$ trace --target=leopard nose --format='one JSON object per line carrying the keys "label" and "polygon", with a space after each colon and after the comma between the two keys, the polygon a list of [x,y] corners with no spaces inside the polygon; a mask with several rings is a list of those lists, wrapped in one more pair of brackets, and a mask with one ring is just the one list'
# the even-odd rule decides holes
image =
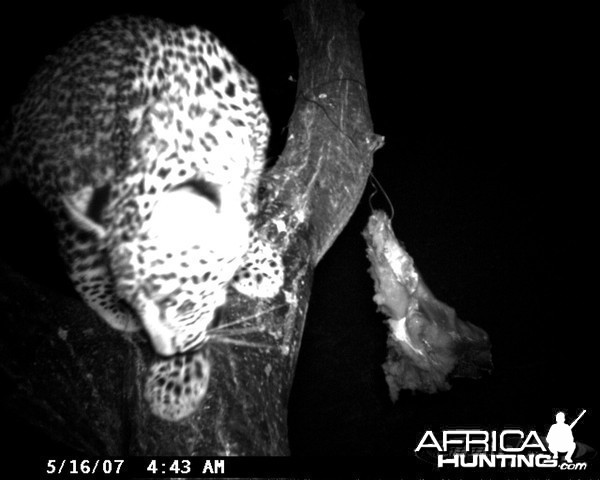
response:
{"label": "leopard nose", "polygon": [[165,318],[165,312],[163,308],[150,299],[144,298],[139,304],[140,317],[145,330],[153,345],[156,352],[161,355],[166,356],[174,355],[177,351],[175,337],[175,333],[168,323]]}
{"label": "leopard nose", "polygon": [[175,346],[174,338],[171,336],[159,335],[155,335],[151,333],[149,335],[152,343],[156,352],[161,355],[166,356],[171,356],[177,353]]}

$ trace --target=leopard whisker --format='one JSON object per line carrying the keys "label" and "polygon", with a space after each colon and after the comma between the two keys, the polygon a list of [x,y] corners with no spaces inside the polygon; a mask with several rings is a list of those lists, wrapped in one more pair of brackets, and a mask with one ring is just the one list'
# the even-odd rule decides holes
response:
{"label": "leopard whisker", "polygon": [[242,335],[248,333],[257,333],[263,331],[263,328],[256,326],[251,327],[243,328],[227,330],[223,330],[215,332],[212,330],[208,330],[207,333],[208,336],[213,335],[216,337],[219,336]]}
{"label": "leopard whisker", "polygon": [[245,322],[245,321],[262,316],[263,315],[267,314],[286,306],[285,304],[278,305],[252,315],[241,318],[225,324],[219,325],[215,327],[210,328],[211,333],[212,332],[230,327],[230,326]]}
{"label": "leopard whisker", "polygon": [[234,339],[226,337],[216,337],[210,339],[223,344],[230,344],[240,346],[252,347],[257,348],[264,348],[268,349],[279,348],[275,345],[270,345],[262,343],[243,341],[245,340]]}

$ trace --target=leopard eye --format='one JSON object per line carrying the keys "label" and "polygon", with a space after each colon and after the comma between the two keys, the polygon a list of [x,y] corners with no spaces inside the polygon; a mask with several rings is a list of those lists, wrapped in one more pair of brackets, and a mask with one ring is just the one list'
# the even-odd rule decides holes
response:
{"label": "leopard eye", "polygon": [[178,304],[177,297],[182,290],[178,288],[167,294],[159,295],[155,295],[152,299],[156,305],[162,308],[168,308],[174,306]]}
{"label": "leopard eye", "polygon": [[173,306],[177,304],[177,302],[172,296],[168,296],[156,301],[155,300],[156,305],[162,308],[168,308]]}
{"label": "leopard eye", "polygon": [[203,197],[212,203],[215,207],[220,208],[221,201],[218,186],[215,184],[202,179],[192,179],[176,186],[172,191],[187,191]]}

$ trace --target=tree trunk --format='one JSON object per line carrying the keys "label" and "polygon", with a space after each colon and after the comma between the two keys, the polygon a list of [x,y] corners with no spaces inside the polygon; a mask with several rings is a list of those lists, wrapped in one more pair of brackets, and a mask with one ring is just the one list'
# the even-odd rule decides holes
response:
{"label": "tree trunk", "polygon": [[229,320],[257,316],[266,328],[247,340],[268,346],[252,347],[217,343],[206,346],[213,366],[207,394],[198,412],[179,422],[167,422],[152,415],[142,394],[147,367],[155,356],[142,334],[126,336],[110,329],[78,299],[66,297],[0,265],[0,308],[4,330],[0,343],[0,365],[11,386],[7,406],[60,441],[87,455],[288,455],[287,404],[303,331],[314,267],[344,227],[360,199],[372,165],[372,156],[383,140],[372,133],[362,66],[358,27],[361,14],[354,5],[343,0],[301,0],[286,11],[295,33],[299,58],[298,92],[285,149],[275,166],[265,175],[262,192],[264,204],[258,221],[263,232],[283,253],[286,281],[283,289],[274,300],[257,301],[232,293],[222,314]]}

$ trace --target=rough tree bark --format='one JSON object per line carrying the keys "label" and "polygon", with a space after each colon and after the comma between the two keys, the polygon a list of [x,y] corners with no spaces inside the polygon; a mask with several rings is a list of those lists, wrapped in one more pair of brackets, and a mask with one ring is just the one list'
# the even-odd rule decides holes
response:
{"label": "rough tree bark", "polygon": [[0,341],[0,366],[12,385],[7,405],[57,439],[88,455],[288,455],[287,404],[303,330],[314,267],[346,224],[360,198],[371,170],[373,153],[382,143],[382,138],[373,134],[367,103],[358,30],[361,13],[354,5],[343,0],[301,0],[286,10],[298,44],[299,66],[297,102],[290,123],[287,145],[276,165],[267,173],[261,191],[265,201],[259,222],[263,231],[284,253],[287,281],[276,299],[257,302],[233,293],[222,315],[229,320],[254,316],[264,329],[246,340],[271,346],[258,348],[216,343],[207,345],[213,366],[207,395],[197,413],[178,423],[165,422],[150,414],[142,394],[145,371],[154,354],[141,333],[126,337],[105,326],[81,301],[61,295],[26,278],[4,266],[0,266],[0,308],[4,333]]}

